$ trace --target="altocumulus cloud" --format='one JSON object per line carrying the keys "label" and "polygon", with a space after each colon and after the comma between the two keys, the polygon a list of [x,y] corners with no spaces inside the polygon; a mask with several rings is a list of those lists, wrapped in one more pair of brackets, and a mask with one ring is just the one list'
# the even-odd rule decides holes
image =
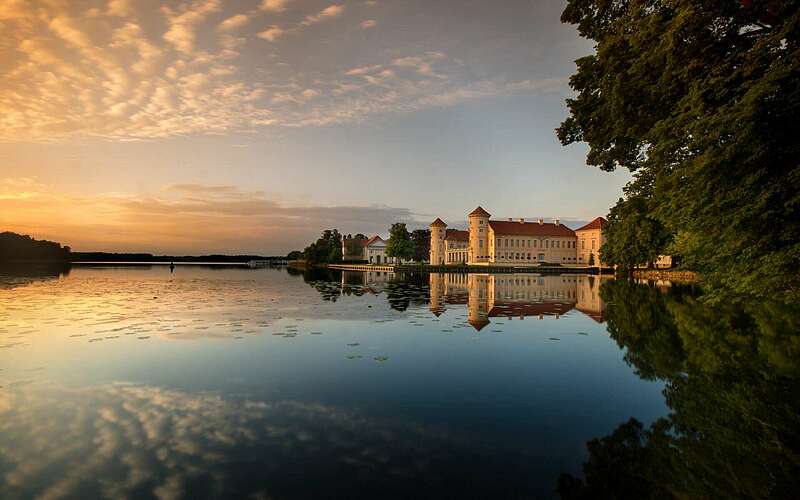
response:
{"label": "altocumulus cloud", "polygon": [[243,190],[235,186],[219,186],[196,184],[179,184],[166,186],[157,192],[137,195],[114,193],[77,196],[66,194],[34,179],[16,178],[0,180],[0,226],[10,230],[56,240],[80,250],[137,251],[176,253],[248,252],[264,254],[283,254],[290,249],[300,249],[318,237],[322,229],[335,227],[343,232],[386,233],[391,223],[400,221],[419,226],[416,214],[406,208],[382,206],[287,206],[269,198],[263,192]]}
{"label": "altocumulus cloud", "polygon": [[[501,77],[478,78],[443,51],[397,48],[391,57],[365,54],[364,66],[381,69],[354,75],[352,66],[295,67],[288,73],[276,70],[285,58],[292,59],[290,42],[306,36],[312,47],[320,29],[337,25],[331,36],[348,36],[347,30],[381,29],[374,20],[363,21],[365,14],[374,15],[381,5],[328,3],[314,6],[282,0],[265,0],[246,9],[242,5],[214,0],[169,1],[155,9],[142,2],[107,0],[29,2],[18,0],[1,0],[0,9],[3,86],[0,90],[0,141],[58,141],[76,137],[97,137],[115,140],[138,140],[193,134],[224,134],[279,126],[300,127],[364,121],[375,115],[408,112],[493,96],[537,92],[564,88],[564,79],[510,81]],[[314,99],[307,97],[313,88]]]}

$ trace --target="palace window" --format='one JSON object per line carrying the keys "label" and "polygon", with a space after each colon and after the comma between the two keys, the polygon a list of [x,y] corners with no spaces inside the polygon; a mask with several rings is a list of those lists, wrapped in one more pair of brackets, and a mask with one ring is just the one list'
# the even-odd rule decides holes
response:
{"label": "palace window", "polygon": [[582,239],[581,242],[581,249],[584,250],[585,250],[585,240]]}

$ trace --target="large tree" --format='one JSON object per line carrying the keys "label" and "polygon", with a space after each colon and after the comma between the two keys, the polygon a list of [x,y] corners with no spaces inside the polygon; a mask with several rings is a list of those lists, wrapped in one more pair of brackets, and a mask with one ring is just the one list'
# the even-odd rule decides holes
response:
{"label": "large tree", "polygon": [[411,236],[415,246],[414,255],[413,259],[417,262],[423,262],[429,259],[430,255],[430,237],[431,233],[429,229],[419,229],[412,231]]}
{"label": "large tree", "polygon": [[362,242],[368,239],[365,235],[359,233],[354,236],[348,235],[345,241],[345,246],[346,252],[348,256],[363,256],[363,244]]}
{"label": "large tree", "polygon": [[306,261],[312,263],[327,263],[340,262],[342,259],[342,237],[336,228],[329,230],[325,230],[317,241],[308,246],[303,252]]}
{"label": "large tree", "polygon": [[607,241],[600,249],[601,259],[606,265],[617,266],[620,270],[629,271],[639,265],[646,265],[652,267],[658,256],[664,252],[671,238],[669,233],[661,222],[652,216],[648,210],[646,201],[636,196],[629,196],[628,199],[620,199],[616,205],[611,208],[608,217],[608,223],[604,230]]}
{"label": "large tree", "polygon": [[414,244],[410,234],[407,229],[405,223],[395,223],[391,225],[389,238],[386,244],[386,255],[404,260],[409,260],[413,258],[415,249]]}
{"label": "large tree", "polygon": [[581,35],[595,42],[595,53],[579,59],[570,83],[578,96],[566,100],[571,114],[556,131],[564,145],[580,141],[589,143],[587,162],[609,172],[621,166],[635,173],[634,190],[652,201],[648,210],[674,234],[682,232],[686,262],[692,264],[716,290],[731,295],[781,295],[792,300],[800,293],[800,146],[800,3],[786,0],[569,0],[561,21],[576,24]]}

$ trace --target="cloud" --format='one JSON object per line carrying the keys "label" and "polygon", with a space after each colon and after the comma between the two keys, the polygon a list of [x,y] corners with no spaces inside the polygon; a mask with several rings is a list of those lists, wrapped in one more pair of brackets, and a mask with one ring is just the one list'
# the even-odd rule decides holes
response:
{"label": "cloud", "polygon": [[360,23],[360,27],[363,29],[368,29],[377,26],[377,21],[371,19],[369,20],[365,20]]}
{"label": "cloud", "polygon": [[[302,18],[296,25],[270,25],[255,36],[276,45],[266,49],[262,43],[247,44],[245,36],[234,36],[235,30],[252,21],[252,11],[237,12],[217,0],[173,1],[154,11],[131,10],[132,2],[111,1],[88,17],[71,2],[42,4],[5,0],[0,15],[5,16],[2,46],[8,47],[3,84],[0,88],[0,142],[47,142],[89,137],[123,141],[147,140],[186,135],[256,132],[266,127],[307,127],[359,122],[381,115],[412,112],[427,107],[455,105],[466,100],[543,91],[565,87],[566,79],[506,80],[501,77],[478,80],[467,67],[438,50],[398,54],[386,59],[361,59],[356,67],[337,67],[334,60],[325,62],[325,69],[299,67],[284,60],[291,45],[276,43],[290,36],[299,36],[308,26],[341,16],[345,6],[335,3]],[[261,8],[284,9],[286,2],[265,2]]]}
{"label": "cloud", "polygon": [[156,193],[137,194],[113,193],[89,195],[68,195],[32,179],[0,179],[0,228],[62,242],[77,250],[122,251],[142,251],[173,254],[202,253],[265,253],[282,255],[293,249],[302,248],[315,239],[323,229],[336,227],[343,232],[385,233],[393,222],[415,223],[417,217],[410,209],[384,206],[288,206],[268,197],[263,192],[246,190],[230,185],[178,184],[165,186]]}
{"label": "cloud", "polygon": [[129,0],[109,0],[107,7],[107,14],[110,16],[117,16],[124,17],[130,15],[132,11],[130,5]]}
{"label": "cloud", "polygon": [[273,42],[285,35],[287,31],[275,25],[272,25],[265,30],[258,33],[257,36],[260,38]]}
{"label": "cloud", "polygon": [[192,54],[196,36],[195,32],[196,26],[204,21],[208,14],[220,10],[220,4],[219,0],[196,0],[181,7],[179,12],[174,11],[169,7],[164,7],[163,10],[167,18],[170,28],[164,35],[164,39],[173,44],[177,50],[186,54]]}
{"label": "cloud", "polygon": [[263,0],[260,4],[259,8],[264,11],[275,12],[284,12],[287,8],[288,0]]}
{"label": "cloud", "polygon": [[344,11],[344,5],[338,4],[333,4],[323,9],[316,14],[307,16],[300,25],[307,26],[322,22],[326,20],[340,16]]}
{"label": "cloud", "polygon": [[239,28],[248,22],[248,17],[243,14],[237,14],[239,15],[232,16],[228,18],[218,25],[217,30],[220,31],[229,31],[234,30]]}

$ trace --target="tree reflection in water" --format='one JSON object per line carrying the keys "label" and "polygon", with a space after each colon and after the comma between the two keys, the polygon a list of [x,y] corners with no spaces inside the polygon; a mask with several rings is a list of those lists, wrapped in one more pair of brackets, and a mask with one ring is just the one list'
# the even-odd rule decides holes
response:
{"label": "tree reflection in water", "polygon": [[626,351],[625,359],[641,377],[666,381],[664,394],[671,412],[647,428],[632,418],[608,436],[591,440],[587,445],[590,457],[583,467],[583,479],[565,474],[559,479],[558,492],[562,498],[743,498],[793,497],[800,486],[800,362],[800,306],[754,303],[710,307],[679,288],[661,289],[620,280],[604,283],[600,295],[609,305],[606,311],[609,334]]}

